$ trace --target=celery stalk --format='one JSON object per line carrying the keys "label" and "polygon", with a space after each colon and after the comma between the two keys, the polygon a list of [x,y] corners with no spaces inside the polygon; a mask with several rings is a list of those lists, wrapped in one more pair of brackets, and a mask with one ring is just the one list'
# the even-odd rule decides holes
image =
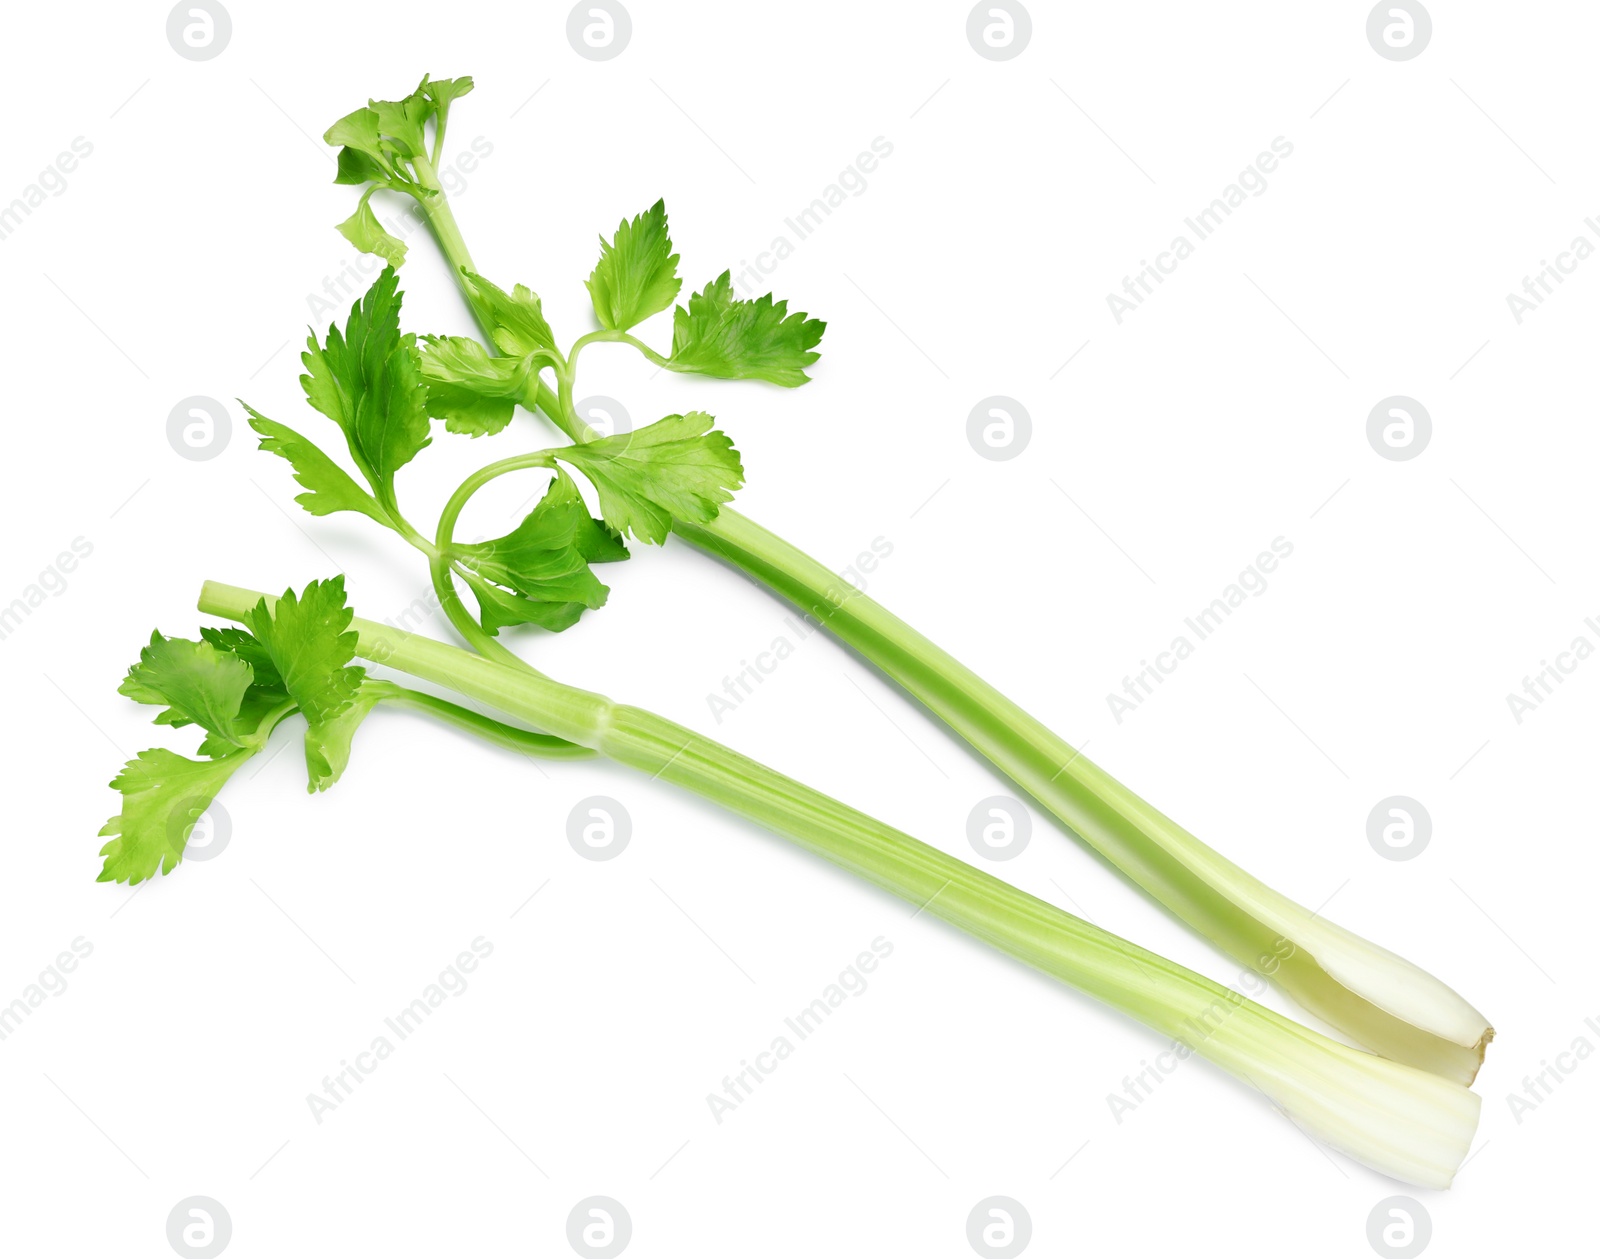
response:
{"label": "celery stalk", "polygon": [[[1467,1153],[1478,1117],[1479,1098],[1464,1086],[1434,1074],[1336,1043],[1190,970],[1119,938],[678,724],[534,672],[357,617],[358,656],[452,689],[526,724],[702,796],[770,829],[1005,952],[1131,1015],[1178,1043],[1180,1054],[1197,1053],[1262,1091],[1309,1133],[1377,1170],[1420,1185],[1446,1188]],[[208,581],[198,604],[203,612],[241,621],[265,595]]]}
{"label": "celery stalk", "polygon": [[[794,546],[726,506],[704,525],[675,522],[674,531],[692,544],[732,564],[811,616],[923,704],[1082,840],[1165,907],[1236,960],[1255,969],[1274,958],[1269,977],[1311,1013],[1380,1054],[1470,1085],[1494,1033],[1486,1018],[1449,986],[1414,964],[1322,918],[1248,874],[1127,788],[929,639]],[[476,318],[489,327],[480,299],[464,276],[475,269],[442,187],[423,203],[433,234]],[[522,403],[543,413],[573,441],[590,441],[596,434],[534,374]],[[419,177],[431,184],[432,171],[419,165]],[[492,641],[487,650],[498,656],[504,649]]]}

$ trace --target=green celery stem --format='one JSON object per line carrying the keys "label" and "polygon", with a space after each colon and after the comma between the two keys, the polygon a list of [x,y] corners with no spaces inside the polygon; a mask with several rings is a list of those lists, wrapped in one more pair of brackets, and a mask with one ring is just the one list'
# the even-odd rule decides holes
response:
{"label": "green celery stem", "polygon": [[[1182,858],[1203,845],[918,631],[807,555],[738,512],[724,507],[711,525],[674,524],[675,531],[690,542],[731,563],[768,585],[900,684],[1120,870],[1241,962],[1254,966],[1274,951],[1277,940],[1205,883]],[[1224,860],[1208,849],[1206,864],[1213,869]],[[1254,881],[1236,866],[1227,863],[1235,879]]]}
{"label": "green celery stem", "polygon": [[[1173,1039],[1247,1076],[1260,1043],[1288,1037],[1311,1050],[1371,1057],[1342,1047],[1215,982],[1061,910],[943,852],[678,724],[651,713],[385,625],[355,617],[360,657],[451,689],[656,778],[681,786],[772,830],[1017,958],[1133,1015]],[[240,620],[266,595],[207,581],[199,606],[204,613]]]}

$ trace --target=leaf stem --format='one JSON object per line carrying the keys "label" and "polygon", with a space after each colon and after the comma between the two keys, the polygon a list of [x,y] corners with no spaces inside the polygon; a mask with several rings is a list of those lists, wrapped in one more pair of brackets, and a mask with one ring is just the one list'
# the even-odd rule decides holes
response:
{"label": "leaf stem", "polygon": [[539,451],[498,461],[476,471],[458,486],[441,513],[434,544],[430,545],[430,577],[442,607],[452,624],[468,643],[481,653],[502,663],[533,671],[531,666],[487,632],[466,607],[455,587],[451,557],[453,531],[461,512],[472,495],[490,481],[509,472],[536,467],[551,468],[556,466],[549,452]]}
{"label": "leaf stem", "polygon": [[596,755],[595,751],[553,736],[528,730],[501,722],[476,711],[436,696],[381,679],[366,681],[365,686],[378,689],[383,702],[429,714],[509,750],[554,759],[587,759]]}
{"label": "leaf stem", "polygon": [[655,351],[641,340],[624,331],[605,329],[599,329],[583,335],[572,346],[568,355],[568,363],[570,367],[575,368],[578,357],[582,349],[590,344],[603,342],[627,344],[631,346],[647,359],[658,366],[666,366],[670,360]]}

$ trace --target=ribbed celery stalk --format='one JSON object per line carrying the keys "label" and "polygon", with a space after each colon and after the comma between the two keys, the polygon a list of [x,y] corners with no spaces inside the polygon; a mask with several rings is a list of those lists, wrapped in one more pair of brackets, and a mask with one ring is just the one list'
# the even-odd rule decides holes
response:
{"label": "ribbed celery stalk", "polygon": [[[430,639],[356,617],[360,657],[450,688],[525,723],[693,792],[761,824],[1017,958],[1135,1017],[1166,1036],[1260,1089],[1308,1132],[1378,1170],[1423,1186],[1446,1187],[1467,1153],[1479,1112],[1479,1098],[1465,1087],[1430,1073],[1341,1045],[1162,957],[1121,939],[701,735],[648,712]],[[241,620],[263,596],[258,592],[207,582],[198,605],[204,613]]]}
{"label": "ribbed celery stalk", "polygon": [[[791,602],[919,700],[1084,841],[1179,917],[1241,963],[1267,975],[1309,1011],[1383,1055],[1470,1084],[1494,1033],[1486,1018],[1452,989],[1423,969],[1311,912],[1248,874],[1128,789],[938,646],[800,550],[729,508],[708,525],[674,524],[679,536],[731,563]],[[435,237],[478,321],[489,327],[480,300],[462,272],[475,270],[444,190],[423,202]],[[569,406],[570,379],[563,379],[560,398],[534,375],[523,402],[542,411],[575,442],[596,436]],[[418,163],[419,179],[436,187],[431,167]]]}

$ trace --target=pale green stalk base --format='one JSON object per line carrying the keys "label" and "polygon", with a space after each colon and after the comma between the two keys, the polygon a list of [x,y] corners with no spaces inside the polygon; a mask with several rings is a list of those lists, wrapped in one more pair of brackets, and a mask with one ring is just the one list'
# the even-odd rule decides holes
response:
{"label": "pale green stalk base", "polygon": [[[436,641],[356,617],[359,656],[457,691],[539,729],[703,796],[780,834],[1031,965],[1128,1013],[1178,1043],[1180,1054],[1198,1053],[1261,1090],[1308,1132],[1380,1171],[1422,1186],[1446,1187],[1467,1153],[1478,1117],[1479,1098],[1457,1083],[1331,1041],[1194,972],[1119,938],[717,743],[660,717]],[[207,582],[199,606],[206,613],[239,620],[264,597],[258,592]]]}

